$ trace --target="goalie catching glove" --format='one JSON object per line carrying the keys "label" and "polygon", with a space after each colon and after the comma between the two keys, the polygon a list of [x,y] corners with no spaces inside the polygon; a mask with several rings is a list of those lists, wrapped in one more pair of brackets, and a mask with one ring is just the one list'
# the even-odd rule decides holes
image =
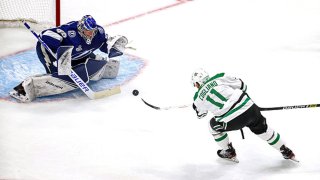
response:
{"label": "goalie catching glove", "polygon": [[109,52],[111,52],[113,48],[118,51],[122,53],[125,51],[126,47],[127,43],[128,45],[128,40],[125,36],[117,35],[118,36],[110,37],[109,37],[107,42],[108,44],[108,48]]}

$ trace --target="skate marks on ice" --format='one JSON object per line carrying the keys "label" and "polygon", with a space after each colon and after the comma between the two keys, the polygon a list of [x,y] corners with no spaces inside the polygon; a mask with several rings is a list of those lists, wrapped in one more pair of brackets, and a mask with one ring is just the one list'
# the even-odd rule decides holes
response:
{"label": "skate marks on ice", "polygon": [[[38,59],[37,55],[34,49],[32,50],[26,51],[15,55],[2,58],[0,58],[0,100],[4,100],[8,101],[17,102],[17,101],[9,96],[9,92],[17,85],[23,81],[27,77],[39,74],[46,74],[45,70],[43,66]],[[120,64],[119,75],[114,79],[103,79],[99,81],[93,81],[88,84],[94,91],[99,91],[111,88],[117,86],[122,85],[127,82],[131,80],[139,74],[145,65],[145,61],[143,59],[132,55],[126,54],[116,59],[120,60]],[[68,99],[73,99],[85,96],[79,89],[78,89],[62,94],[45,97],[38,98],[33,102],[39,102],[56,101]]]}

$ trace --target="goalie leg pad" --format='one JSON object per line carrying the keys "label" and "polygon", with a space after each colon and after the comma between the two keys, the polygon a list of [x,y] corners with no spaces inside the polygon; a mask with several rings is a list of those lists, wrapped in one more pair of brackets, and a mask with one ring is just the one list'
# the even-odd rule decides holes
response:
{"label": "goalie leg pad", "polygon": [[86,62],[86,66],[90,80],[97,81],[103,78],[103,72],[105,71],[105,67],[107,63],[108,62],[104,60],[88,59]]}
{"label": "goalie leg pad", "polygon": [[38,75],[30,77],[24,80],[21,84],[14,88],[14,90],[10,92],[10,95],[15,98],[22,102],[30,102],[39,97],[40,97],[59,94],[70,91],[77,88],[76,85],[69,82],[53,76],[54,75],[47,74],[43,74],[45,75]]}
{"label": "goalie leg pad", "polygon": [[103,75],[103,78],[113,78],[117,77],[117,76],[119,72],[120,65],[120,61],[114,59],[110,59],[106,65],[105,68]]}
{"label": "goalie leg pad", "polygon": [[32,77],[33,79],[34,88],[36,96],[36,97],[40,97],[54,95],[63,93],[76,89],[77,87],[72,81],[72,83],[66,80],[58,78],[57,76],[57,72],[52,75],[49,74],[37,76]]}
{"label": "goalie leg pad", "polygon": [[89,59],[87,63],[88,72],[90,77],[90,80],[97,81],[103,78],[107,78],[111,79],[117,77],[119,71],[120,63],[119,61],[114,59],[112,59],[108,60],[110,61]]}
{"label": "goalie leg pad", "polygon": [[[64,75],[60,75],[56,72],[52,74],[37,75],[30,77],[25,80],[12,91],[8,94],[22,102],[29,102],[33,101],[36,97],[40,97],[54,95],[64,93],[78,88],[78,86],[73,82],[69,76]],[[90,79],[89,78],[93,80],[97,79],[98,80],[102,78],[104,74],[108,74],[108,77],[116,77],[118,70],[118,64],[113,61],[111,63],[106,61],[100,60],[89,59],[84,63],[79,64],[73,67],[73,69],[79,76],[84,82],[88,83]],[[104,72],[108,69],[108,73]]]}
{"label": "goalie leg pad", "polygon": [[[25,80],[18,86],[12,91],[10,93],[11,96],[23,102],[29,102],[33,101],[36,97],[40,97],[54,95],[64,93],[78,88],[76,84],[72,81],[70,77],[65,75],[60,75],[56,72],[52,74],[37,75],[30,77]],[[88,59],[85,63],[78,64],[72,68],[80,77],[83,81],[87,83],[91,80],[98,80],[102,78],[115,78],[118,74],[120,62],[116,60],[110,60],[109,62],[101,60]],[[19,92],[19,87],[23,93]]]}
{"label": "goalie leg pad", "polygon": [[[50,74],[34,77],[33,78],[34,86],[36,94],[36,97],[39,97],[52,95],[64,93],[78,88],[78,86],[73,82],[69,76],[62,75],[58,75],[57,71],[51,75]],[[91,77],[98,76],[96,75],[100,73],[98,72],[108,63],[105,61],[101,61],[90,59],[89,59],[84,63],[82,63],[77,65],[73,67],[73,69],[85,83],[89,82]]]}
{"label": "goalie leg pad", "polygon": [[[82,78],[84,82],[88,83],[89,81],[90,80],[97,81],[103,78],[113,78],[117,77],[119,71],[120,63],[119,61],[114,59],[110,59],[109,61],[104,60],[100,60],[89,58],[88,58],[85,63],[82,63],[77,65],[73,67],[73,70]],[[56,76],[62,79],[68,80],[68,81],[73,83],[73,82],[69,77],[65,76]]]}

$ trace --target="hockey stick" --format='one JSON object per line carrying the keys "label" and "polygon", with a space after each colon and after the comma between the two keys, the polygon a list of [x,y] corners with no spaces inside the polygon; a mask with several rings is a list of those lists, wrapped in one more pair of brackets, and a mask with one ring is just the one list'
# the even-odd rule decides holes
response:
{"label": "hockey stick", "polygon": [[[296,109],[307,108],[311,108],[320,107],[320,104],[309,104],[307,105],[299,105],[287,106],[275,107],[271,107],[267,108],[259,107],[260,111],[264,111],[281,110]],[[188,105],[173,106],[161,107],[153,105],[147,102],[142,98],[141,99],[144,103],[145,104],[150,107],[157,110],[168,110],[176,108],[185,108],[191,106],[190,104]]]}
{"label": "hockey stick", "polygon": [[192,106],[190,105],[185,105],[175,106],[161,107],[156,106],[151,104],[147,102],[142,98],[141,99],[144,103],[145,104],[150,107],[157,110],[168,110],[176,108],[186,108]]}
{"label": "hockey stick", "polygon": [[[121,91],[119,86],[109,89],[96,92],[93,91],[79,76],[79,75],[70,68],[70,74],[68,74],[68,75],[81,90],[91,99],[96,99],[109,96],[120,93]],[[45,49],[49,51],[51,55],[57,59],[57,55],[54,53],[52,51],[47,45],[31,28],[26,21],[22,20],[22,22],[27,29],[32,33],[45,48]],[[70,52],[70,46],[68,50]],[[71,55],[69,52],[69,56],[71,56]]]}
{"label": "hockey stick", "polygon": [[320,107],[320,104],[310,104],[306,105],[301,105],[287,106],[275,107],[263,108],[259,107],[260,111],[265,111],[280,110],[296,109],[305,108],[311,108]]}

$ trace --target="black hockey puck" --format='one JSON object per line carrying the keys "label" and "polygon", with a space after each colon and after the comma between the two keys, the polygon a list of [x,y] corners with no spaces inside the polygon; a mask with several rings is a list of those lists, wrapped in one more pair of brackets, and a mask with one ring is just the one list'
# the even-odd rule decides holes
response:
{"label": "black hockey puck", "polygon": [[139,91],[135,89],[135,90],[132,91],[132,93],[135,97],[136,96],[139,94]]}

